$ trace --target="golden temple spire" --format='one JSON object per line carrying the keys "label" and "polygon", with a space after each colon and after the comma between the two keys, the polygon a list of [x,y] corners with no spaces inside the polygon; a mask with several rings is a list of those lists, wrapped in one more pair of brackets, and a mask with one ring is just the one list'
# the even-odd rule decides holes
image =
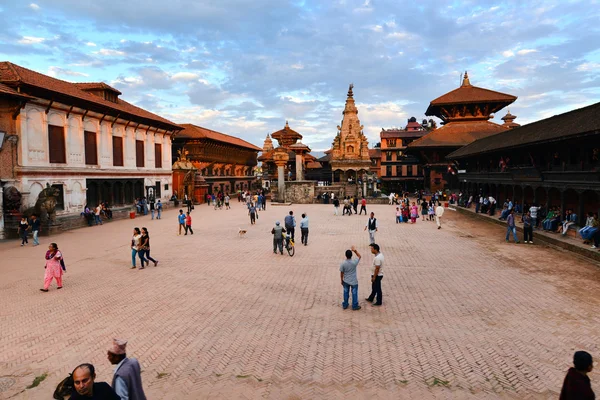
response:
{"label": "golden temple spire", "polygon": [[471,86],[467,71],[465,71],[462,84],[463,87],[467,86]]}
{"label": "golden temple spire", "polygon": [[349,88],[347,96],[350,98],[354,97],[353,96],[353,86],[354,86],[352,82],[349,86]]}

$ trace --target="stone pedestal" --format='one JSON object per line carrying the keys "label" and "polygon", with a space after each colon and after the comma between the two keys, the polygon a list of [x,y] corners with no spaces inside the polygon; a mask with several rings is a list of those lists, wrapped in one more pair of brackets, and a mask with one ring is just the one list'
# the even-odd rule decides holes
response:
{"label": "stone pedestal", "polygon": [[296,160],[296,181],[302,181],[304,180],[303,171],[304,158],[302,153],[296,153],[295,162]]}

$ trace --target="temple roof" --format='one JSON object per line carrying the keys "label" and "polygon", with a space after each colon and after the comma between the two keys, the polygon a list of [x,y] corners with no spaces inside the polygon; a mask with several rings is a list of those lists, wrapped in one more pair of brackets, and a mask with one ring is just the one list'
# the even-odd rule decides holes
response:
{"label": "temple roof", "polygon": [[421,137],[428,134],[430,131],[422,130],[410,130],[408,131],[400,129],[389,129],[383,130],[380,134],[380,138],[384,139],[403,138],[410,138]]}
{"label": "temple roof", "polygon": [[302,139],[303,136],[290,128],[288,122],[286,121],[285,127],[282,129],[271,134],[272,138],[277,140],[280,146],[286,147],[297,142],[297,140]]}
{"label": "temple roof", "polygon": [[104,90],[109,90],[119,95],[123,94],[120,91],[114,88],[103,82],[88,82],[86,83],[75,83],[73,84],[85,91]]}
{"label": "temple roof", "polygon": [[[142,118],[155,123],[159,123],[169,130],[178,130],[181,128],[174,123],[164,118],[117,98],[115,102],[109,101],[88,92],[76,84],[51,77],[31,70],[9,62],[0,62],[0,82],[10,87],[25,86],[22,91],[27,92],[27,87],[32,87],[37,88],[63,96],[71,101],[77,101],[86,103],[82,107],[91,107],[94,111],[103,112],[113,110],[113,113],[126,120],[130,116]],[[56,101],[62,101],[57,98]]]}
{"label": "temple roof", "polygon": [[514,102],[518,98],[515,96],[471,85],[467,72],[465,72],[463,82],[461,86],[431,101],[425,113],[428,116],[437,116],[443,120],[445,119],[440,109],[445,106],[455,106],[474,103],[485,104],[489,106],[488,111],[488,115],[496,112],[506,106]]}
{"label": "temple roof", "polygon": [[377,148],[373,149],[369,149],[369,157],[372,158],[381,158],[381,149]]}
{"label": "temple roof", "polygon": [[458,121],[451,122],[441,127],[414,141],[407,146],[409,149],[422,148],[457,147],[462,147],[476,140],[502,132],[506,132],[507,128],[492,122],[486,121]]}
{"label": "temple roof", "polygon": [[505,131],[503,133],[478,140],[448,155],[448,159],[457,159],[479,154],[489,153],[494,151],[532,145],[540,143],[567,139],[571,137],[589,134],[600,135],[600,102],[588,106]]}
{"label": "temple roof", "polygon": [[254,145],[239,138],[218,132],[205,128],[191,124],[181,124],[179,125],[185,129],[177,135],[177,139],[207,139],[230,144],[236,146],[241,147],[255,151],[262,151],[262,149]]}

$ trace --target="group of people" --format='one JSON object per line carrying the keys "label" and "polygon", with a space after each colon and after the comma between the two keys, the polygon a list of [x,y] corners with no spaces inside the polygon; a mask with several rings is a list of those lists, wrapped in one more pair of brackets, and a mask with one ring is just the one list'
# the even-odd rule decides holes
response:
{"label": "group of people", "polygon": [[[340,272],[341,284],[343,287],[343,297],[342,308],[346,310],[349,306],[349,294],[352,293],[352,310],[361,310],[358,298],[358,290],[357,267],[361,259],[361,255],[353,245],[350,250],[346,250],[345,255],[345,259],[340,265]],[[372,242],[370,245],[371,252],[374,256],[370,275],[371,287],[371,293],[365,300],[369,302],[374,306],[382,306],[382,293],[381,282],[383,278],[384,257],[380,250],[380,246]],[[352,257],[356,254],[356,258]]]}
{"label": "group of people", "polygon": [[114,339],[112,344],[107,351],[107,358],[110,363],[115,366],[111,385],[105,382],[96,382],[96,371],[94,365],[87,363],[81,364],[75,368],[70,376],[60,383],[55,392],[55,396],[63,397],[70,394],[69,400],[93,399],[100,400],[121,400],[125,399],[136,400],[145,400],[146,396],[142,385],[141,368],[138,359],[127,357],[126,350],[127,341]]}
{"label": "group of people", "polygon": [[[363,211],[367,216],[367,212],[366,208],[367,202],[364,196],[359,200],[357,196],[345,196],[343,200],[343,209],[342,216],[347,215],[362,215]],[[334,215],[337,216],[339,215],[339,209],[341,204],[339,198],[332,193],[332,202],[334,206]],[[358,212],[358,207],[359,201],[361,206],[360,208],[360,212]]]}
{"label": "group of people", "polygon": [[131,240],[131,250],[132,264],[131,269],[136,269],[136,255],[140,261],[140,270],[145,268],[145,263],[148,267],[151,260],[154,264],[155,267],[160,262],[151,257],[150,252],[150,237],[147,228],[143,227],[142,226],[141,231],[137,226],[133,230],[133,234]]}
{"label": "group of people", "polygon": [[107,202],[100,201],[98,205],[90,208],[88,204],[85,205],[84,210],[80,215],[87,220],[88,226],[97,225],[103,225],[102,218],[103,217],[111,221],[113,215],[112,210]]}
{"label": "group of people", "polygon": [[19,223],[17,230],[18,234],[21,239],[21,246],[24,246],[28,244],[28,236],[31,231],[33,238],[33,246],[39,246],[39,235],[41,232],[41,222],[36,214],[32,214],[30,219],[23,215]]}
{"label": "group of people", "polygon": [[[283,244],[284,240],[288,240],[295,241],[295,236],[296,220],[293,211],[289,211],[288,215],[284,219],[284,226],[281,226],[280,221],[276,221],[274,226],[271,231],[273,238],[273,251],[275,255],[278,251],[283,255]],[[301,242],[304,246],[308,246],[309,222],[308,214],[304,213],[300,222],[301,238]]]}

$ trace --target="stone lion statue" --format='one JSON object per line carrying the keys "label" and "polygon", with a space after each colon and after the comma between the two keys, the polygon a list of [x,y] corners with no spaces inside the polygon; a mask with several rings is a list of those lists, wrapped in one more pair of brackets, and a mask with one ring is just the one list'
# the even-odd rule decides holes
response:
{"label": "stone lion statue", "polygon": [[58,189],[46,184],[46,188],[41,191],[34,206],[25,210],[23,214],[28,218],[33,214],[37,215],[42,222],[54,222],[56,218],[56,213],[55,208],[57,203],[57,199],[60,194]]}
{"label": "stone lion statue", "polygon": [[16,211],[14,212],[19,212],[21,207],[21,200],[22,196],[16,187],[11,186],[4,189],[3,193],[3,197],[4,211],[7,212]]}

